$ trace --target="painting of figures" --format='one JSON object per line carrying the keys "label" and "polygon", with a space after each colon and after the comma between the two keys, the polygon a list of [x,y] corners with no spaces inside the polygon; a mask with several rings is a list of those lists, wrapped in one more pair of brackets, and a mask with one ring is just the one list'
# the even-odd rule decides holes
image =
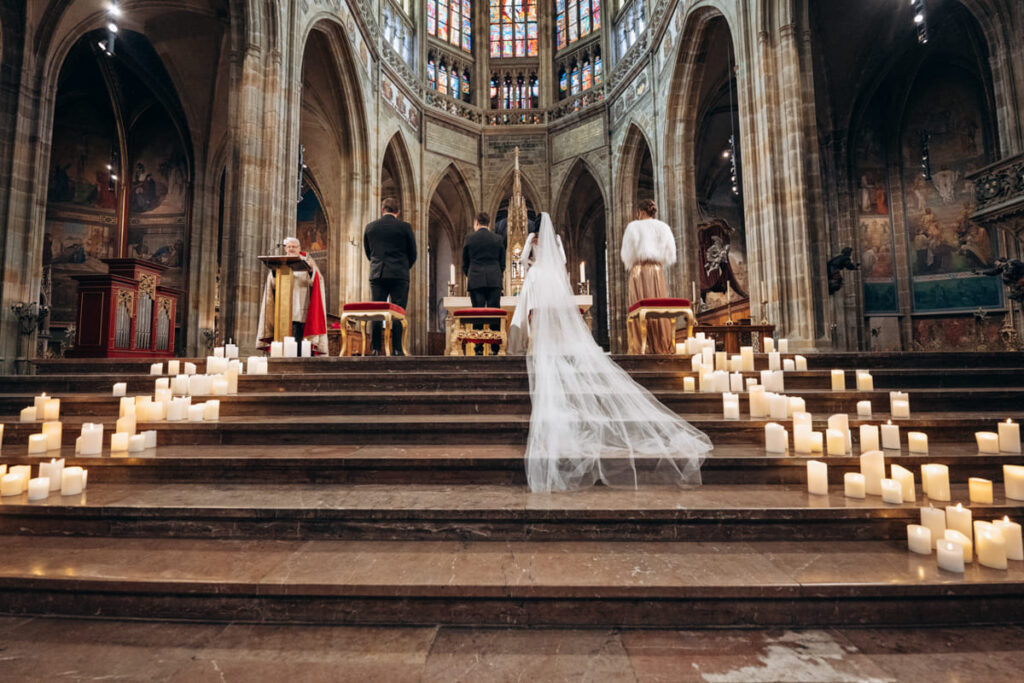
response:
{"label": "painting of figures", "polygon": [[860,252],[861,278],[865,312],[870,314],[895,313],[899,310],[897,295],[892,222],[890,214],[889,185],[884,148],[881,142],[884,119],[877,103],[875,101],[867,111],[856,139],[855,154],[858,170],[857,177],[858,243]]}
{"label": "painting of figures", "polygon": [[296,235],[305,251],[310,254],[315,261],[323,276],[327,278],[328,250],[328,232],[326,218],[316,192],[309,183],[304,185],[305,190],[302,201],[298,203],[297,214]]}

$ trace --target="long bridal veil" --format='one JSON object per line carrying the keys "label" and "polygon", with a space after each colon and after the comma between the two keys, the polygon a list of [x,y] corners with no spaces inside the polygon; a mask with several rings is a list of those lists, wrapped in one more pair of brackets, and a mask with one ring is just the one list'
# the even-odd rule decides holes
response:
{"label": "long bridal veil", "polygon": [[712,446],[707,436],[661,404],[650,392],[638,384],[596,344],[576,305],[549,215],[542,213],[536,260],[531,270],[533,292],[531,317],[532,349],[527,358],[532,408],[526,458],[527,477],[531,491],[542,492],[572,490],[590,486],[599,480],[610,486],[634,488],[642,484],[700,485],[700,466]]}

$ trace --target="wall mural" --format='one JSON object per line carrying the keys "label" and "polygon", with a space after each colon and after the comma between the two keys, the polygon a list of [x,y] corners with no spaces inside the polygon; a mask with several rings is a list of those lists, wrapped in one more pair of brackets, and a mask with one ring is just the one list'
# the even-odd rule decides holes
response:
{"label": "wall mural", "polygon": [[304,191],[301,201],[297,204],[297,213],[296,236],[302,245],[302,249],[311,255],[320,270],[323,277],[327,278],[329,236],[327,222],[318,195],[311,185],[307,174],[303,187]]}
{"label": "wall mural", "polygon": [[855,145],[855,153],[858,164],[858,240],[859,244],[864,308],[866,314],[897,313],[898,307],[892,223],[888,195],[888,179],[882,133],[885,120],[876,102],[867,112]]}
{"label": "wall mural", "polygon": [[[901,143],[903,194],[907,228],[906,235],[914,312],[972,311],[978,308],[998,308],[1003,305],[998,279],[972,274],[972,269],[990,267],[998,254],[994,233],[970,220],[973,204],[973,184],[965,180],[966,173],[987,164],[982,101],[975,84],[947,69],[922,79],[912,95],[906,116]],[[929,180],[922,175],[921,161],[926,144],[931,172]]]}

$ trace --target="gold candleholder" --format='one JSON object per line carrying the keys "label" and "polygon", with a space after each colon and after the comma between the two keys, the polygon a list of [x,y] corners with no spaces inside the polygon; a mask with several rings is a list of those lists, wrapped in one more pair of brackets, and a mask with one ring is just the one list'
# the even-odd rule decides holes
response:
{"label": "gold candleholder", "polygon": [[456,283],[452,282],[448,282],[448,296],[453,297],[456,295]]}
{"label": "gold candleholder", "polygon": [[762,300],[761,303],[762,314],[762,318],[760,322],[761,325],[766,325],[770,324],[766,314],[767,310],[767,300]]}

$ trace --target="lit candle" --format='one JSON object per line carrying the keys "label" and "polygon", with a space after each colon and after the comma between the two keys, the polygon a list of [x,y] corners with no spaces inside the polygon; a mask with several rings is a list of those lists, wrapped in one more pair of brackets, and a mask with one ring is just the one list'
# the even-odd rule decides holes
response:
{"label": "lit candle", "polygon": [[960,532],[969,538],[973,535],[972,512],[969,508],[965,508],[959,503],[955,506],[948,506],[945,508],[946,516],[946,526],[947,530],[952,529]]}
{"label": "lit candle", "polygon": [[714,392],[725,392],[729,391],[730,383],[729,373],[725,370],[716,370],[714,373]]}
{"label": "lit candle", "polygon": [[748,392],[751,386],[758,386],[758,379],[753,377],[745,377],[745,382]]}
{"label": "lit candle", "polygon": [[883,502],[893,504],[903,504],[902,487],[899,482],[891,479],[881,479],[881,494]]}
{"label": "lit candle", "polygon": [[742,346],[740,349],[741,360],[742,364],[742,370],[745,372],[752,372],[755,370],[754,361],[754,354],[752,346]]}
{"label": "lit candle", "polygon": [[739,398],[737,394],[726,392],[723,395],[723,417],[726,419],[739,419]]}
{"label": "lit candle", "polygon": [[178,375],[180,372],[180,360],[168,360],[167,364],[168,366],[167,375]]}
{"label": "lit candle", "polygon": [[865,489],[867,494],[876,495],[881,495],[882,491],[881,487],[881,483],[885,476],[885,471],[884,454],[880,451],[871,451],[860,455],[860,470],[865,479]]}
{"label": "lit candle", "polygon": [[796,368],[794,359],[790,359],[786,358],[788,359],[783,359],[783,370],[789,372],[795,371]]}
{"label": "lit candle", "polygon": [[684,387],[684,392],[695,392],[696,388],[696,383],[694,377],[686,377],[683,379]]}
{"label": "lit candle", "polygon": [[763,340],[764,347],[763,352],[768,353],[775,351],[775,346],[774,339],[770,337],[765,337]]}
{"label": "lit candle", "polygon": [[1022,529],[1020,524],[1010,521],[1008,517],[1005,517],[1001,520],[995,520],[991,523],[1002,532],[1006,546],[1007,559],[1019,561],[1024,559],[1024,545],[1022,545]]}
{"label": "lit candle", "polygon": [[890,411],[892,411],[892,404],[898,400],[909,401],[909,397],[908,393],[904,392],[896,391],[889,391],[890,403]]}
{"label": "lit candle", "polygon": [[238,359],[238,346],[230,342],[225,345],[225,354],[227,358],[232,359]]}
{"label": "lit candle", "polygon": [[126,395],[127,382],[120,382],[113,385],[113,396],[118,397],[122,397]]}
{"label": "lit candle", "polygon": [[948,466],[937,464],[927,464],[922,466],[922,476],[923,490],[930,499],[941,501],[947,501],[951,500],[950,491]]}
{"label": "lit candle", "polygon": [[788,397],[788,413],[787,417],[791,417],[797,413],[802,413],[806,412],[806,401],[801,397]]}
{"label": "lit candle", "polygon": [[781,360],[781,356],[780,352],[775,351],[768,353],[769,366],[769,370],[773,370],[773,371],[782,369]]}
{"label": "lit candle", "polygon": [[200,404],[191,405],[187,407],[188,421],[191,422],[201,422],[203,419],[203,415],[205,407],[204,403],[198,403]]}
{"label": "lit candle", "polygon": [[817,431],[811,432],[811,453],[824,453],[824,437],[823,432]]}
{"label": "lit candle", "polygon": [[167,421],[180,421],[185,419],[188,404],[184,398],[175,398],[167,406]]}
{"label": "lit candle", "polygon": [[197,370],[195,364],[190,362],[184,362],[184,374],[191,376],[196,374]]}
{"label": "lit candle", "polygon": [[891,413],[893,418],[910,418],[909,401],[903,400],[897,400],[892,402],[892,411]]}
{"label": "lit candle", "polygon": [[807,371],[807,358],[801,355],[796,355],[794,359],[796,368],[796,371]]}
{"label": "lit candle", "polygon": [[449,283],[453,285],[456,281],[456,272],[455,265],[453,262],[450,266],[450,272]]}
{"label": "lit candle", "polygon": [[103,434],[104,429],[103,424],[83,423],[81,431],[81,435],[77,441],[77,452],[82,455],[96,455],[100,454],[102,450]]}
{"label": "lit candle", "polygon": [[145,448],[145,437],[141,434],[137,434],[129,436],[128,449],[129,452],[142,452]]}
{"label": "lit candle", "polygon": [[845,444],[845,452],[849,454],[852,450],[852,438],[850,433],[848,416],[845,414],[836,414],[829,417],[827,423],[827,428],[837,430],[843,433]]}
{"label": "lit candle", "polygon": [[204,403],[203,420],[208,421],[215,421],[219,420],[219,412],[220,400],[211,400]]}
{"label": "lit candle", "polygon": [[36,421],[36,417],[37,411],[34,406],[30,406],[23,409],[20,413],[20,422],[32,422]]}
{"label": "lit candle", "polygon": [[740,393],[744,390],[743,381],[743,375],[739,372],[733,372],[729,374],[730,386],[730,391],[734,393]]}
{"label": "lit candle", "polygon": [[929,507],[920,509],[921,525],[930,529],[933,547],[941,539],[945,537],[946,523],[946,515],[943,509],[930,506]]}
{"label": "lit candle", "polygon": [[61,459],[53,459],[49,462],[41,462],[39,465],[39,477],[44,477],[48,479],[50,483],[50,491],[59,490],[61,482],[62,472],[65,465],[65,461],[62,457]]}
{"label": "lit candle", "polygon": [[845,433],[839,430],[833,429],[827,429],[826,434],[827,454],[831,456],[840,456],[846,454],[846,440]]}
{"label": "lit candle", "polygon": [[34,405],[36,414],[35,418],[40,420],[44,419],[44,410],[46,402],[50,398],[44,393],[34,397]]}
{"label": "lit candle", "polygon": [[971,503],[989,504],[993,504],[993,484],[991,480],[975,477],[968,478],[969,490],[969,499]]}
{"label": "lit candle", "polygon": [[686,352],[686,343],[677,343],[675,349],[676,347],[676,355],[684,355]]}
{"label": "lit candle", "polygon": [[973,544],[971,538],[959,531],[947,528],[945,532],[945,539],[958,543],[962,549],[962,555],[964,562],[970,564],[973,560]]}
{"label": "lit candle", "polygon": [[767,291],[765,281],[759,282],[760,286],[761,300],[763,302],[767,302],[768,298],[767,297]]}
{"label": "lit candle", "polygon": [[298,345],[297,340],[293,337],[285,337],[283,343],[283,356],[286,358],[294,358],[298,357]]}
{"label": "lit candle", "polygon": [[891,423],[889,419],[886,424],[880,426],[883,449],[888,449],[899,450],[901,446],[899,426]]}
{"label": "lit candle", "polygon": [[911,552],[928,555],[931,554],[933,545],[931,531],[928,527],[914,524],[907,525],[908,547]]}
{"label": "lit candle", "polygon": [[998,424],[998,435],[999,451],[1005,453],[1021,454],[1021,449],[1020,426],[1009,419]]}
{"label": "lit candle", "polygon": [[1016,465],[1004,465],[1003,470],[1005,493],[1007,498],[1015,500],[1024,500],[1024,466]]}
{"label": "lit candle", "polygon": [[902,496],[903,502],[912,502],[916,500],[916,493],[913,473],[909,470],[893,463],[890,467],[890,478],[900,484],[902,492]]}
{"label": "lit candle", "polygon": [[965,565],[964,550],[962,545],[955,541],[943,538],[938,541],[936,545],[937,551],[937,562],[940,569],[956,573],[963,573],[965,570]]}
{"label": "lit candle", "polygon": [[47,452],[47,438],[45,434],[39,433],[29,435],[28,446],[28,454],[41,454]]}
{"label": "lit candle", "polygon": [[697,302],[697,292],[696,285],[695,281],[691,281],[691,303],[694,304]]}
{"label": "lit candle", "polygon": [[1004,537],[999,528],[989,524],[980,528],[976,537],[978,560],[979,564],[990,568],[1003,570],[1007,569],[1007,549]]}
{"label": "lit candle", "polygon": [[765,451],[773,453],[785,453],[788,445],[788,434],[786,429],[782,425],[772,422],[765,424]]}
{"label": "lit candle", "polygon": [[188,395],[199,397],[208,395],[212,388],[212,379],[207,375],[193,375],[188,378]]}
{"label": "lit candle", "polygon": [[845,374],[843,370],[839,369],[833,369],[831,372],[831,382],[833,391],[841,391],[845,390]]}
{"label": "lit candle", "polygon": [[581,261],[580,264],[580,278],[579,282],[586,282],[585,271],[585,261]]}
{"label": "lit candle", "polygon": [[789,353],[788,339],[784,338],[780,338],[778,342],[778,351],[784,354]]}
{"label": "lit candle", "polygon": [[136,419],[134,415],[126,415],[125,417],[119,418],[116,422],[115,431],[118,432],[128,433],[130,435],[135,433],[136,429]]}
{"label": "lit candle", "polygon": [[62,442],[62,423],[57,420],[52,422],[43,422],[41,432],[46,438],[46,444],[47,450],[60,450]]}
{"label": "lit candle", "polygon": [[815,460],[811,460],[807,462],[807,484],[809,493],[817,495],[828,495],[828,466],[823,462]]}
{"label": "lit candle", "polygon": [[158,362],[160,363],[155,363],[151,364],[150,371],[150,375],[154,375],[158,376],[163,374],[163,362]]}
{"label": "lit candle", "polygon": [[129,441],[131,434],[124,432],[116,432],[111,434],[110,449],[113,452],[127,451],[129,446]]}
{"label": "lit candle", "polygon": [[874,450],[879,450],[879,428],[875,425],[859,425],[860,448],[861,453]]}
{"label": "lit candle", "polygon": [[912,431],[907,433],[908,441],[908,451],[911,453],[928,453],[928,439],[926,434],[922,432],[916,432]]}
{"label": "lit candle", "polygon": [[48,497],[50,490],[50,479],[47,477],[40,477],[30,479],[28,483],[28,500],[40,500]]}
{"label": "lit candle", "polygon": [[308,340],[302,340],[301,345],[301,357],[312,357],[312,343]]}
{"label": "lit candle", "polygon": [[270,347],[270,358],[280,358],[284,356],[284,346],[282,342],[272,341]]}
{"label": "lit candle", "polygon": [[856,373],[856,385],[858,391],[873,391],[873,378],[869,371],[859,370]]}
{"label": "lit candle", "polygon": [[59,420],[60,406],[60,399],[51,398],[46,400],[44,404],[43,412],[41,419],[49,421],[54,421]]}
{"label": "lit candle", "polygon": [[866,497],[864,474],[849,472],[844,474],[844,493],[845,497],[862,499]]}
{"label": "lit candle", "polygon": [[865,418],[870,419],[872,416],[872,405],[870,400],[857,401],[856,408],[857,406],[857,416],[860,418]]}
{"label": "lit candle", "polygon": [[252,375],[254,374],[258,374],[258,368],[262,359],[261,357],[255,356],[251,356],[247,358],[246,365],[246,374]]}
{"label": "lit candle", "polygon": [[701,364],[713,369],[714,365],[714,357],[715,353],[713,345],[705,345],[701,351]]}
{"label": "lit candle", "polygon": [[0,477],[0,496],[8,496],[21,495],[23,488],[23,481],[26,475],[20,474],[11,474],[5,474]]}
{"label": "lit candle", "polygon": [[84,470],[80,467],[70,467],[64,469],[62,473],[61,494],[63,496],[80,494],[84,488]]}
{"label": "lit candle", "polygon": [[988,454],[995,454],[999,453],[998,435],[993,432],[976,432],[975,435],[979,453]]}

